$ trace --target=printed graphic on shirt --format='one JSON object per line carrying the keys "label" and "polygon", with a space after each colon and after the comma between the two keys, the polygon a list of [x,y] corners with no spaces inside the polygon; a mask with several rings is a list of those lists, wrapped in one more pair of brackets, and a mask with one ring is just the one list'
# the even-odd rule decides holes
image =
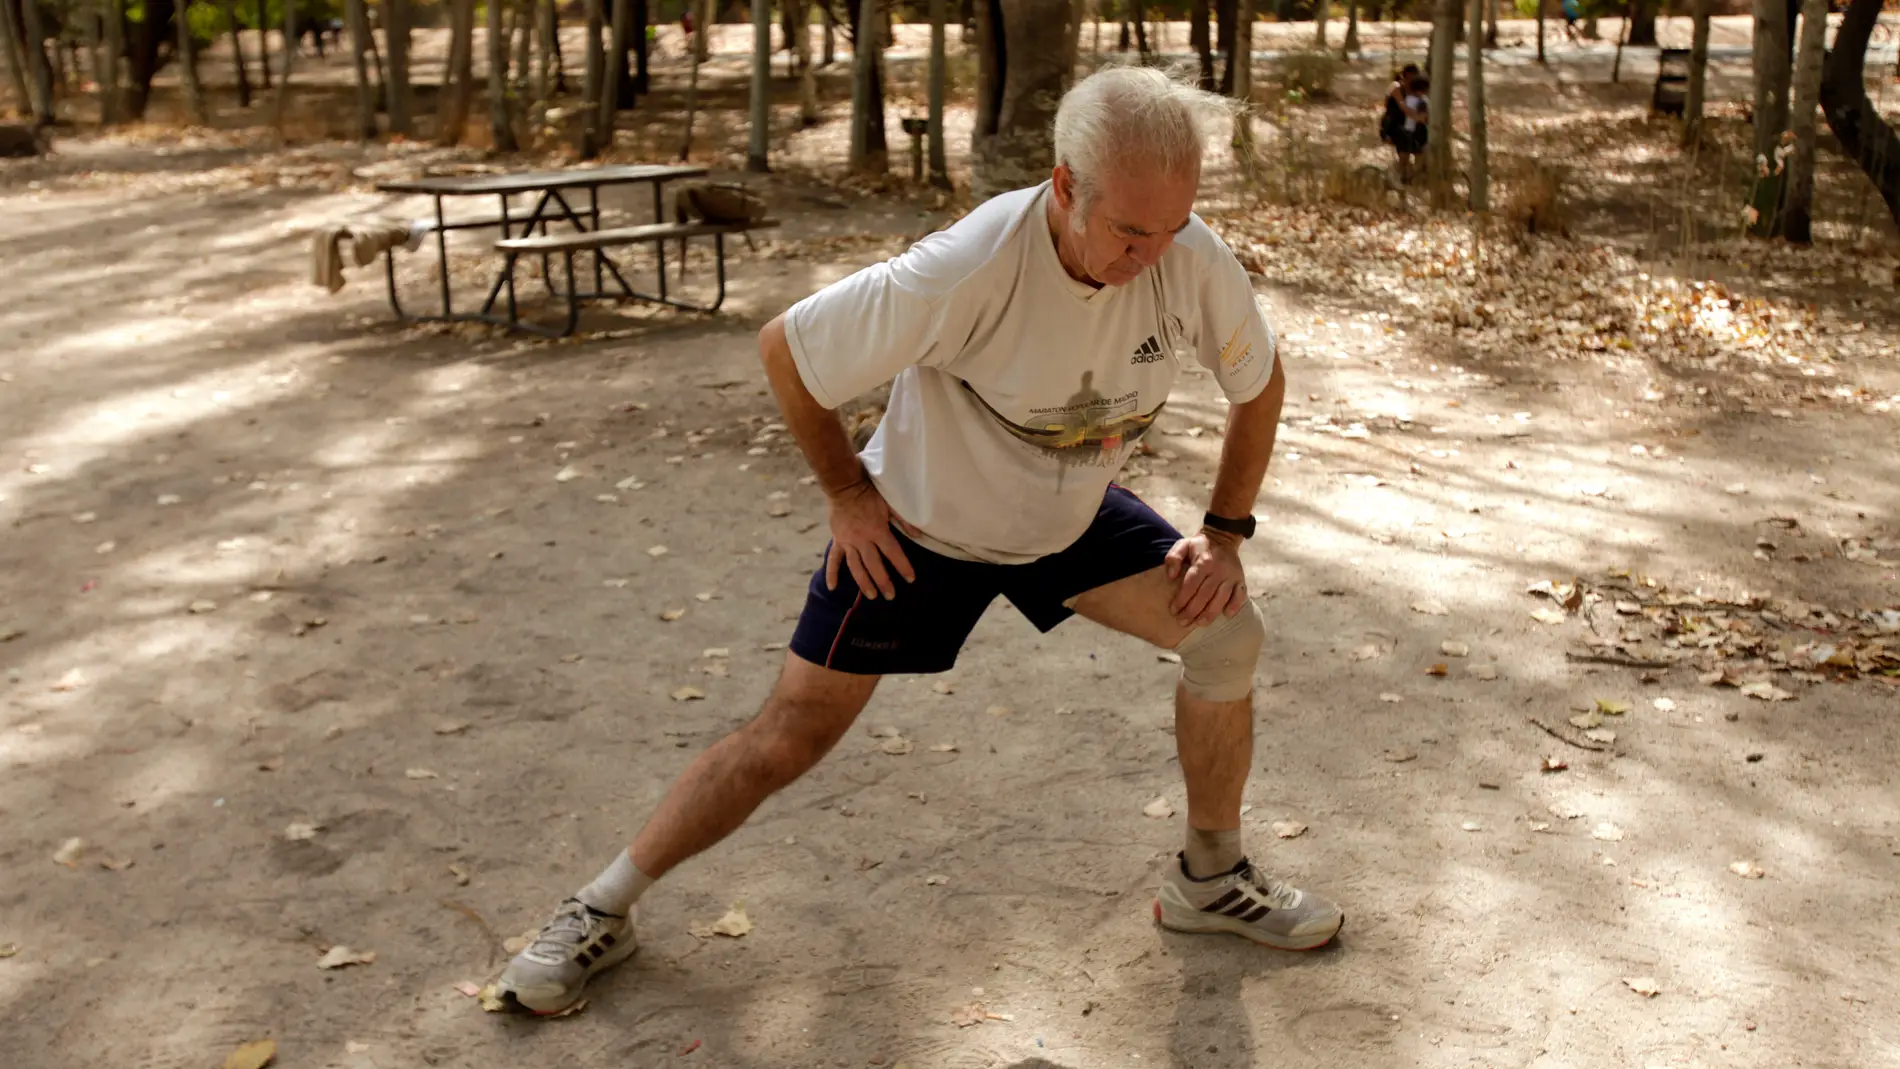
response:
{"label": "printed graphic on shirt", "polygon": [[1250,365],[1252,356],[1251,342],[1242,343],[1241,334],[1247,324],[1243,321],[1234,331],[1219,353],[1219,362],[1228,373],[1237,374]]}
{"label": "printed graphic on shirt", "polygon": [[993,419],[1019,441],[1054,455],[1066,465],[1107,465],[1117,463],[1122,447],[1138,439],[1150,428],[1165,404],[1145,413],[1140,411],[1140,391],[1131,391],[1116,397],[1106,397],[1093,388],[1094,371],[1083,372],[1079,390],[1062,405],[1032,408],[1026,422],[1015,422],[993,407],[966,381],[964,387]]}
{"label": "printed graphic on shirt", "polygon": [[1132,364],[1152,363],[1164,359],[1166,355],[1161,346],[1156,336],[1151,334],[1141,345],[1136,348],[1130,362]]}

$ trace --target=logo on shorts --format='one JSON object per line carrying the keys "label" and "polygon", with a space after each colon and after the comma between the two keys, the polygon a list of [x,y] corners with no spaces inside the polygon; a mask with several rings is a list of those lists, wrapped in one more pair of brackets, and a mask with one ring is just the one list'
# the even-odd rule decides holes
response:
{"label": "logo on shorts", "polygon": [[1151,334],[1134,352],[1131,358],[1131,364],[1140,364],[1156,362],[1164,359],[1166,355],[1155,336]]}

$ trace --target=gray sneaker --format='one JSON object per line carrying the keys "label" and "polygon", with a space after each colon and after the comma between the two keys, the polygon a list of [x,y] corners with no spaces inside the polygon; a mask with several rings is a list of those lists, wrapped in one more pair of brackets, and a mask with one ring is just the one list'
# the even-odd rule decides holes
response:
{"label": "gray sneaker", "polygon": [[1338,905],[1263,874],[1245,859],[1228,872],[1203,880],[1190,877],[1183,859],[1179,855],[1164,878],[1154,908],[1155,919],[1162,927],[1179,932],[1236,934],[1271,947],[1290,950],[1315,949],[1331,941],[1344,925],[1344,915]]}
{"label": "gray sneaker", "polygon": [[568,1011],[579,1002],[584,985],[596,973],[626,960],[637,948],[632,916],[622,917],[596,912],[575,898],[564,901],[533,942],[510,961],[496,984],[496,993],[505,1003],[539,1015],[555,1015]]}

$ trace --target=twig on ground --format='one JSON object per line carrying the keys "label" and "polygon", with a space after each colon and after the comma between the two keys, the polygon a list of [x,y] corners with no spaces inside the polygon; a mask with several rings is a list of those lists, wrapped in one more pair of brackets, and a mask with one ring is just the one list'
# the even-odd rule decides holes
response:
{"label": "twig on ground", "polygon": [[481,915],[471,907],[450,899],[439,899],[440,904],[467,917],[479,926],[486,938],[488,957],[488,967],[495,965],[496,951],[502,941]]}
{"label": "twig on ground", "polygon": [[1673,667],[1673,662],[1642,659],[1618,654],[1594,653],[1579,653],[1567,651],[1565,655],[1567,660],[1574,663],[1594,663],[1645,669],[1661,669]]}
{"label": "twig on ground", "polygon": [[1569,737],[1532,716],[1527,716],[1526,721],[1558,740],[1576,748],[1596,752],[1606,752],[1610,747],[1575,740]]}

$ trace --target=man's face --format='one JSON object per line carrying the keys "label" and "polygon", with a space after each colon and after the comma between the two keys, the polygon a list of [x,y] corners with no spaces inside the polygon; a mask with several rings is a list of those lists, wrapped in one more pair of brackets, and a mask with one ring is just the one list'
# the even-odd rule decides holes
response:
{"label": "man's face", "polygon": [[[1156,173],[1114,174],[1104,177],[1079,232],[1069,236],[1088,276],[1105,285],[1120,286],[1131,281],[1145,268],[1157,263],[1176,235],[1187,226],[1198,188],[1198,166],[1185,175],[1167,176]],[[1057,167],[1057,186],[1067,193],[1065,208],[1074,214],[1075,177],[1066,167]]]}

